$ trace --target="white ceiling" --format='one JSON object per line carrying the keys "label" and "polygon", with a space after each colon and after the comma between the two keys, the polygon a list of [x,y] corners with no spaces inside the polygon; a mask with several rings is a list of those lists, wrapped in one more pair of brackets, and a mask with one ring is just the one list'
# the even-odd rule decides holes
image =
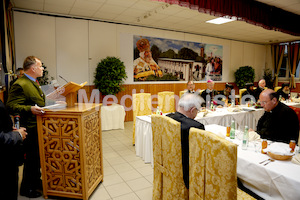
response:
{"label": "white ceiling", "polygon": [[[240,21],[236,21],[220,25],[205,23],[205,21],[216,18],[216,17],[183,7],[150,0],[11,0],[15,9],[20,10],[28,10],[54,14],[88,18],[93,19],[127,24],[158,28],[215,37],[255,43],[266,44],[291,41],[300,40],[300,36],[294,36],[277,31],[269,30]],[[300,0],[257,0],[259,1],[300,15]],[[295,25],[299,25],[299,21]]]}

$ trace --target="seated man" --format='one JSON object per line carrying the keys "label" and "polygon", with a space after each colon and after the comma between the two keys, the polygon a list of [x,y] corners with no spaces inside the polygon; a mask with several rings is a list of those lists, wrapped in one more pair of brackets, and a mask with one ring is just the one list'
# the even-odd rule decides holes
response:
{"label": "seated man", "polygon": [[194,93],[195,94],[185,93],[181,98],[179,101],[178,106],[177,112],[169,114],[168,116],[181,123],[181,135],[182,155],[182,159],[183,177],[186,187],[189,188],[189,139],[188,141],[189,135],[189,130],[192,126],[193,127],[205,130],[204,125],[199,122],[194,120],[198,112],[201,108],[201,104],[203,100],[198,94]]}
{"label": "seated man", "polygon": [[279,99],[281,95],[282,99],[282,100],[286,100],[289,99],[290,95],[290,92],[289,83],[283,83],[281,87],[282,88],[277,91],[279,97]]}
{"label": "seated man", "polygon": [[188,93],[195,93],[195,83],[192,81],[188,81],[187,85],[187,89],[185,91]]}
{"label": "seated man", "polygon": [[207,82],[207,89],[202,92],[201,96],[204,100],[203,105],[201,106],[206,106],[206,104],[210,104],[211,101],[213,101],[215,96],[219,94],[218,93],[215,89],[214,91],[214,83],[210,78]]}
{"label": "seated man", "polygon": [[[232,92],[232,89],[235,87],[231,84],[227,83],[225,85],[225,89],[221,91],[219,91],[219,95],[222,95],[222,98],[225,98],[225,103],[224,103],[227,107],[229,103],[230,104],[231,104],[232,98],[235,98],[230,96]],[[218,98],[219,102],[221,100],[222,102],[222,99]]]}
{"label": "seated man", "polygon": [[[252,83],[246,83],[245,85],[247,90],[244,92],[243,91],[242,98],[243,103],[245,100],[245,102],[253,100],[252,101],[256,100],[255,99],[254,88],[254,84]],[[246,96],[247,95],[246,99],[244,96]]]}
{"label": "seated man", "polygon": [[258,87],[257,88],[254,92],[254,94],[256,101],[258,101],[260,93],[263,91],[264,91],[266,84],[265,80],[263,79],[261,79],[258,83]]}
{"label": "seated man", "polygon": [[278,93],[270,89],[268,89],[263,91],[260,95],[260,99],[261,105],[265,111],[264,115],[259,119],[257,126],[257,133],[261,135],[261,138],[268,139],[274,141],[289,143],[291,140],[295,140],[298,144],[299,130],[299,123],[297,115],[294,110],[293,110],[286,105],[278,101]]}

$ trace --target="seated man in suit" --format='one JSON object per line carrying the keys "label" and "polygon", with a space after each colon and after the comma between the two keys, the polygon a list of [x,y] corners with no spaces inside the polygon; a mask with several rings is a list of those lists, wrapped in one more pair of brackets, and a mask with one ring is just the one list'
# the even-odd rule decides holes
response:
{"label": "seated man in suit", "polygon": [[190,94],[192,93],[185,93],[181,98],[179,101],[178,105],[177,112],[169,114],[168,116],[181,123],[181,135],[182,155],[182,159],[183,177],[186,187],[189,188],[189,134],[189,130],[192,126],[193,127],[205,130],[204,125],[194,119],[201,108],[201,105],[203,101],[203,99],[196,93]]}
{"label": "seated man in suit", "polygon": [[257,101],[255,99],[254,88],[254,84],[252,83],[246,83],[245,85],[247,90],[244,92],[243,92],[242,96],[242,100],[243,104],[245,100],[245,102],[250,101],[255,101],[253,102]]}
{"label": "seated man in suit", "polygon": [[201,97],[204,99],[204,103],[203,101],[202,106],[206,106],[206,105],[211,103],[211,101],[213,101],[215,96],[219,94],[218,93],[215,89],[214,91],[214,83],[210,78],[207,82],[207,89],[202,92]]}
{"label": "seated man in suit", "polygon": [[232,91],[234,87],[232,84],[226,83],[225,85],[225,89],[221,91],[219,91],[219,95],[222,95],[221,98],[222,96],[222,99],[218,98],[219,101],[223,101],[224,98],[225,100],[225,102],[221,104],[224,106],[224,105],[227,106],[230,104],[231,104],[232,99],[234,102],[234,96],[230,96],[232,93]]}
{"label": "seated man in suit", "polygon": [[289,143],[291,140],[295,140],[298,144],[299,130],[299,123],[297,115],[294,110],[279,101],[278,100],[278,93],[270,89],[268,89],[263,91],[260,95],[260,100],[261,104],[265,111],[264,115],[259,119],[257,126],[257,133],[261,135],[261,138],[268,139],[274,141]]}
{"label": "seated man in suit", "polygon": [[195,83],[192,81],[188,81],[187,85],[187,89],[185,91],[188,93],[195,93]]}
{"label": "seated man in suit", "polygon": [[279,97],[279,101],[280,99],[280,95],[282,99],[281,100],[285,100],[289,99],[290,95],[290,92],[289,83],[283,83],[281,87],[282,88],[277,91]]}

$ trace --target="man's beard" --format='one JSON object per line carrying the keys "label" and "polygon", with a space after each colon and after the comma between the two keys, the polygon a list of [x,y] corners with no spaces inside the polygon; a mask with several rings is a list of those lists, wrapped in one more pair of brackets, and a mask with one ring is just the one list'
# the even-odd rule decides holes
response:
{"label": "man's beard", "polygon": [[290,92],[289,88],[288,90],[282,90],[285,94],[289,94]]}
{"label": "man's beard", "polygon": [[224,90],[224,94],[225,96],[229,96],[230,94],[231,93],[226,90]]}

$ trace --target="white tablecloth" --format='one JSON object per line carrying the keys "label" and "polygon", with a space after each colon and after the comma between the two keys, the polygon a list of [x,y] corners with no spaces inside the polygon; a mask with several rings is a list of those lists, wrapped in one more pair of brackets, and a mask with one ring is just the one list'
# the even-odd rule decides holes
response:
{"label": "white tablecloth", "polygon": [[136,155],[140,157],[144,160],[145,163],[151,163],[153,167],[153,152],[152,135],[151,120],[151,116],[137,116],[136,119],[135,139],[135,145]]}
{"label": "white tablecloth", "polygon": [[[251,142],[247,150],[242,150],[239,144],[238,153],[237,174],[245,186],[260,196],[268,200],[269,199],[300,199],[300,165],[293,164],[291,161],[279,161],[277,160],[265,166],[258,163],[269,158],[269,156],[267,155],[255,152],[255,147]],[[153,148],[152,141],[151,116],[137,116],[136,121],[136,139],[135,141],[136,155],[142,158],[147,163],[151,163],[153,167]],[[220,134],[225,134],[226,129],[224,126],[214,125],[205,125],[206,130]],[[238,139],[234,139],[237,144],[242,143]]]}
{"label": "white tablecloth", "polygon": [[[262,109],[253,109],[253,111],[248,112],[244,111],[238,112],[229,112],[226,107],[221,109],[217,109],[217,111],[210,113],[205,117],[197,117],[194,119],[205,125],[212,124],[216,124],[226,126],[230,124],[233,118],[236,122],[237,126],[236,127],[237,129],[242,128],[246,125],[250,128],[256,129],[256,125],[258,120],[262,115],[265,111]],[[137,116],[136,119],[135,142],[136,155],[142,158],[145,163],[149,163],[153,164],[153,150],[152,139],[151,120],[151,116]]]}
{"label": "white tablecloth", "polygon": [[241,107],[243,108],[251,110],[253,111],[248,112],[250,111],[232,112],[228,111],[228,108],[217,108],[216,111],[212,112],[210,111],[205,117],[201,117],[203,113],[199,113],[195,119],[196,120],[205,125],[212,124],[216,124],[224,126],[226,126],[230,125],[233,119],[236,123],[236,128],[241,128],[243,129],[246,125],[250,128],[256,130],[256,126],[258,121],[262,115],[263,115],[264,111],[263,109],[257,109],[246,107]]}
{"label": "white tablecloth", "polygon": [[125,113],[124,107],[118,104],[114,104],[110,106],[102,106],[101,109],[101,124],[102,130],[122,129],[124,129],[124,125]]}
{"label": "white tablecloth", "polygon": [[[282,161],[276,160],[272,162],[267,165],[259,164],[260,162],[270,158],[268,155],[259,153],[255,151],[254,143],[250,142],[247,150],[242,150],[240,144],[238,148],[238,152],[237,175],[241,180],[245,187],[246,187],[260,196],[266,200],[270,199],[274,200],[278,199],[300,199],[300,165],[293,164],[290,160],[286,161]],[[206,130],[219,133],[222,132],[224,136],[227,128],[218,125],[206,125]]]}

